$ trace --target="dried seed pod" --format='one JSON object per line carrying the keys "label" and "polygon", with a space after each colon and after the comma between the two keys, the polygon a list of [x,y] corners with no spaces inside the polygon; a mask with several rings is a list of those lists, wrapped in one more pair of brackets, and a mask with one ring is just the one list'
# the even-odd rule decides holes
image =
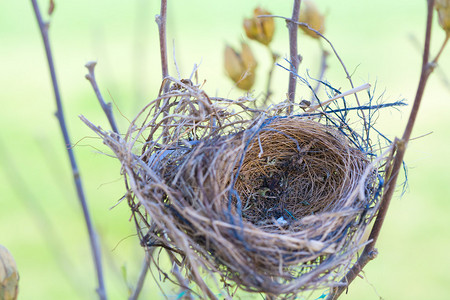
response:
{"label": "dried seed pod", "polygon": [[17,299],[18,289],[18,285],[19,277],[17,267],[14,259],[11,254],[4,246],[0,245],[0,299],[7,300],[13,300]]}
{"label": "dried seed pod", "polygon": [[435,8],[438,14],[439,25],[443,28],[447,35],[449,35],[450,33],[450,0],[436,0],[435,4]]}
{"label": "dried seed pod", "polygon": [[240,89],[246,90],[250,90],[254,83],[255,77],[255,71],[257,63],[250,48],[246,43],[242,43],[242,51],[243,52],[239,53],[229,46],[226,46],[225,51],[225,69],[228,75],[236,84]]}
{"label": "dried seed pod", "polygon": [[259,16],[266,15],[270,15],[270,12],[259,7],[254,9],[254,16],[248,19],[244,19],[243,27],[248,38],[255,40],[267,46],[272,40],[274,34],[275,28],[275,24],[273,18],[267,17],[260,18]]}
{"label": "dried seed pod", "polygon": [[253,71],[256,68],[257,64],[256,60],[249,46],[245,43],[241,43],[242,49],[241,56],[242,62],[245,68]]}
{"label": "dried seed pod", "polygon": [[[324,17],[319,11],[314,2],[310,0],[304,0],[301,7],[300,11],[299,22],[308,24],[310,27],[323,34],[325,29],[324,22]],[[298,27],[306,34],[314,38],[319,38],[319,36],[314,32],[303,26]]]}

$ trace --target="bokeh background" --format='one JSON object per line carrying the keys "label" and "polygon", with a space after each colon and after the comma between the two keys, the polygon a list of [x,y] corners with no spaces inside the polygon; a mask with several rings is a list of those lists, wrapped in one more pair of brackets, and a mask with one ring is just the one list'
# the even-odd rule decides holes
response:
{"label": "bokeh background", "polygon": [[[56,118],[53,94],[42,42],[30,1],[3,1],[0,8],[0,243],[8,248],[16,259],[20,274],[20,299],[96,299],[96,281],[86,230],[72,181],[71,172]],[[105,98],[114,103],[120,129],[124,131],[132,118],[144,104],[156,97],[161,79],[158,36],[154,16],[159,13],[159,1],[137,0],[56,1],[56,10],[51,18],[50,37],[67,121],[92,216],[101,240],[106,285],[110,299],[127,299],[129,286],[135,284],[143,257],[126,202],[110,209],[125,192],[118,162],[102,153],[106,149],[78,118],[81,114],[107,129],[108,125],[87,80],[84,65],[88,60],[98,60],[97,79]],[[365,268],[364,279],[357,278],[342,299],[446,299],[450,294],[450,260],[448,254],[450,243],[450,177],[449,173],[450,117],[450,49],[446,49],[426,89],[422,107],[413,134],[416,139],[410,143],[406,157],[408,168],[408,187],[402,197],[401,188],[394,198],[378,243],[379,257]],[[426,1],[318,0],[317,5],[326,15],[326,34],[339,52],[357,85],[368,82],[376,87],[376,93],[388,102],[404,99],[411,104],[418,81],[425,24]],[[243,18],[251,16],[253,7],[260,5],[277,15],[290,16],[292,1],[240,1],[172,0],[168,8],[168,50],[171,75],[178,76],[173,64],[175,55],[182,79],[189,77],[195,64],[200,65],[199,78],[208,94],[236,98],[243,95],[225,75],[222,55],[226,43],[236,47],[246,38],[241,27]],[[381,111],[377,127],[390,138],[401,136],[411,107]],[[316,76],[319,69],[320,49],[316,42],[299,33],[299,50],[304,58],[298,74]],[[264,47],[251,40],[250,45],[259,60],[255,97],[263,91],[271,59]],[[334,56],[329,56],[326,79],[339,89],[350,89],[346,77]],[[283,57],[288,57],[288,36],[284,21],[278,19],[273,49]],[[288,73],[278,67],[274,73],[274,101],[281,101],[285,97]],[[149,274],[141,299],[165,299]],[[431,52],[436,53],[444,37],[435,17]],[[170,299],[176,299],[176,291],[154,271],[154,277]],[[299,83],[297,99],[310,98],[306,88]],[[43,14],[47,9],[49,1],[39,1]]]}

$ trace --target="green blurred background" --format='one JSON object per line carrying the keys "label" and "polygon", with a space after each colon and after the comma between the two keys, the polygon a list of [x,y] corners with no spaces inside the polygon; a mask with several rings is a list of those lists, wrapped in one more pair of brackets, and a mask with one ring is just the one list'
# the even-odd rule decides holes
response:
{"label": "green blurred background", "polygon": [[[85,227],[71,177],[71,172],[57,121],[54,116],[55,106],[44,50],[30,1],[3,1],[0,6],[0,243],[8,248],[16,259],[20,274],[20,299],[96,299],[96,281]],[[126,299],[128,295],[127,283],[135,284],[143,256],[126,203],[109,210],[124,193],[118,162],[102,154],[106,149],[78,118],[81,114],[107,129],[108,124],[84,75],[86,61],[98,59],[97,79],[105,98],[115,103],[119,127],[123,132],[139,109],[157,95],[161,77],[157,31],[154,17],[159,11],[159,1],[139,0],[56,1],[56,9],[51,19],[50,34],[66,117],[93,219],[101,240],[109,299]],[[365,279],[356,278],[344,299],[448,299],[450,292],[450,260],[448,254],[450,243],[450,177],[449,172],[450,112],[450,49],[446,49],[426,89],[422,108],[413,133],[415,137],[431,134],[410,143],[406,158],[409,169],[408,189],[401,198],[399,192],[394,198],[378,243],[379,257],[365,268]],[[339,52],[357,85],[367,82],[376,83],[378,96],[384,93],[384,101],[406,100],[412,103],[419,76],[425,20],[426,1],[317,0],[320,10],[326,14],[326,34]],[[170,74],[177,76],[173,63],[173,45],[182,79],[189,77],[195,64],[200,64],[199,78],[208,94],[226,97],[238,97],[242,94],[224,74],[222,57],[225,44],[236,46],[245,38],[241,25],[244,17],[250,17],[255,6],[260,5],[277,15],[290,16],[292,1],[227,1],[168,1],[168,35]],[[410,107],[398,109],[381,111],[377,125],[389,138],[402,135]],[[299,48],[304,59],[298,74],[318,75],[320,52],[317,42],[299,34]],[[259,61],[255,97],[265,88],[265,77],[271,61],[266,49],[252,40],[250,44]],[[350,88],[335,57],[330,56],[326,79],[343,91]],[[287,31],[283,21],[278,19],[273,49],[283,57],[288,55]],[[287,86],[287,73],[278,67],[274,73],[274,100],[283,101]],[[163,299],[162,293],[149,275],[141,299]],[[435,54],[444,37],[435,19],[431,52]],[[176,299],[176,291],[167,283],[159,282],[170,298]],[[310,97],[307,89],[299,84],[298,99]],[[39,1],[42,12],[47,11],[48,1]],[[128,279],[123,279],[123,269]]]}

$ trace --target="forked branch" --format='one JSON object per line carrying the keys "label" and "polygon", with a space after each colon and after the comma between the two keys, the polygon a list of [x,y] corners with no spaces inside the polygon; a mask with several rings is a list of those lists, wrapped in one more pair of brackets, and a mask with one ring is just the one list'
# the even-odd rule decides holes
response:
{"label": "forked branch", "polygon": [[96,63],[95,61],[91,61],[87,63],[86,63],[85,67],[88,69],[89,73],[85,76],[88,81],[90,82],[99,102],[107,118],[114,133],[119,134],[118,128],[113,114],[112,107],[111,103],[106,103],[104,100],[96,81],[95,76],[95,69]]}

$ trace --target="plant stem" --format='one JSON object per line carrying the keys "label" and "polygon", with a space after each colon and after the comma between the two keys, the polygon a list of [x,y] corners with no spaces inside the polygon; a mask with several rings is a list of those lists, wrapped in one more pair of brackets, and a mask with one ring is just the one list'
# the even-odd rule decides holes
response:
{"label": "plant stem", "polygon": [[78,198],[82,207],[85,221],[89,235],[91,248],[92,253],[96,269],[98,284],[97,292],[101,300],[106,300],[107,298],[104,284],[101,260],[101,255],[98,240],[91,219],[87,205],[84,190],[82,184],[80,175],[70,140],[69,135],[65,121],[62,104],[54,64],[48,36],[48,24],[43,21],[38,5],[36,0],[31,0],[36,18],[38,22],[39,27],[42,37],[45,49],[51,77],[57,109],[56,116],[59,122],[72,170],[73,178],[76,187]]}
{"label": "plant stem", "polygon": [[[351,76],[341,58],[338,54],[335,48],[331,42],[322,34],[318,31],[309,26],[307,23],[303,23],[286,17],[274,15],[261,15],[258,17],[266,17],[281,18],[287,21],[287,25],[292,24],[305,27],[315,33],[323,39],[329,44],[333,51],[337,59],[338,59],[346,74],[346,77],[349,81],[352,88],[355,87],[351,78]],[[293,62],[291,62],[290,74],[292,74],[294,78],[293,86],[294,92],[295,97],[295,79],[296,75],[292,73],[293,66]],[[358,106],[362,106],[361,105],[356,94],[355,96]],[[301,61],[301,56],[297,55],[296,57],[299,64]],[[291,75],[289,78],[289,86],[291,86]],[[365,124],[365,129],[367,126],[364,116],[363,117]],[[291,33],[290,36],[290,44],[292,47],[291,38]],[[291,51],[291,60],[293,59]],[[295,47],[298,45],[295,43]],[[291,28],[288,29],[291,30]]]}
{"label": "plant stem", "polygon": [[329,55],[328,51],[326,51],[322,46],[322,54],[321,59],[320,72],[317,83],[316,87],[314,88],[312,102],[311,100],[311,105],[316,104],[317,102],[316,96],[319,90],[322,83],[320,82],[323,80],[325,73],[326,70],[328,66],[327,63],[327,58]]}
{"label": "plant stem", "polygon": [[114,133],[119,134],[119,133],[115,120],[112,109],[111,103],[105,103],[105,102],[96,82],[94,69],[95,69],[96,64],[95,60],[90,62],[86,63],[85,67],[88,69],[89,73],[85,76],[87,80],[89,80],[100,104],[102,109],[107,117],[107,118]]}
{"label": "plant stem", "polygon": [[268,73],[268,76],[266,88],[266,95],[263,104],[264,107],[266,107],[269,99],[272,94],[271,87],[272,77],[275,66],[276,60],[277,60],[279,56],[270,49],[270,47],[267,47],[272,58],[273,62]]}
{"label": "plant stem", "polygon": [[150,260],[153,253],[154,248],[149,249],[151,250],[145,251],[145,255],[144,260],[142,264],[141,271],[135,289],[132,294],[128,299],[129,300],[137,300],[142,290],[144,282],[150,266]]}
{"label": "plant stem", "polygon": [[[287,25],[289,33],[290,64],[289,80],[288,89],[288,100],[293,103],[295,101],[296,83],[296,76],[298,67],[300,63],[301,59],[298,54],[298,47],[297,43],[298,29],[296,23],[299,19],[301,0],[294,0],[292,16],[291,20],[287,20]],[[288,106],[288,116],[293,112],[293,105]]]}
{"label": "plant stem", "polygon": [[446,36],[444,41],[438,53],[435,58],[432,62],[434,65],[438,63],[437,62],[445,47],[446,46],[448,41],[450,37],[450,33],[446,33]]}
{"label": "plant stem", "polygon": [[[156,22],[158,26],[159,33],[160,49],[161,61],[162,75],[163,81],[168,75],[168,63],[167,54],[166,31],[166,26],[167,4],[167,0],[161,0],[160,14],[156,16]],[[166,82],[163,89],[164,93],[168,91],[168,85]]]}
{"label": "plant stem", "polygon": [[385,191],[382,198],[380,208],[373,227],[369,237],[370,243],[366,245],[359,259],[346,275],[341,281],[344,285],[336,288],[331,291],[327,299],[332,300],[337,299],[362,270],[368,262],[376,257],[377,253],[375,246],[377,241],[396,186],[396,182],[403,163],[404,156],[415,122],[419,109],[427,81],[437,61],[429,62],[430,46],[431,32],[433,12],[434,0],[428,0],[426,30],[424,48],[421,73],[419,82],[412,109],[403,135],[401,140],[395,142],[396,146],[394,151],[396,151],[393,161],[391,171],[386,174],[386,181]]}

